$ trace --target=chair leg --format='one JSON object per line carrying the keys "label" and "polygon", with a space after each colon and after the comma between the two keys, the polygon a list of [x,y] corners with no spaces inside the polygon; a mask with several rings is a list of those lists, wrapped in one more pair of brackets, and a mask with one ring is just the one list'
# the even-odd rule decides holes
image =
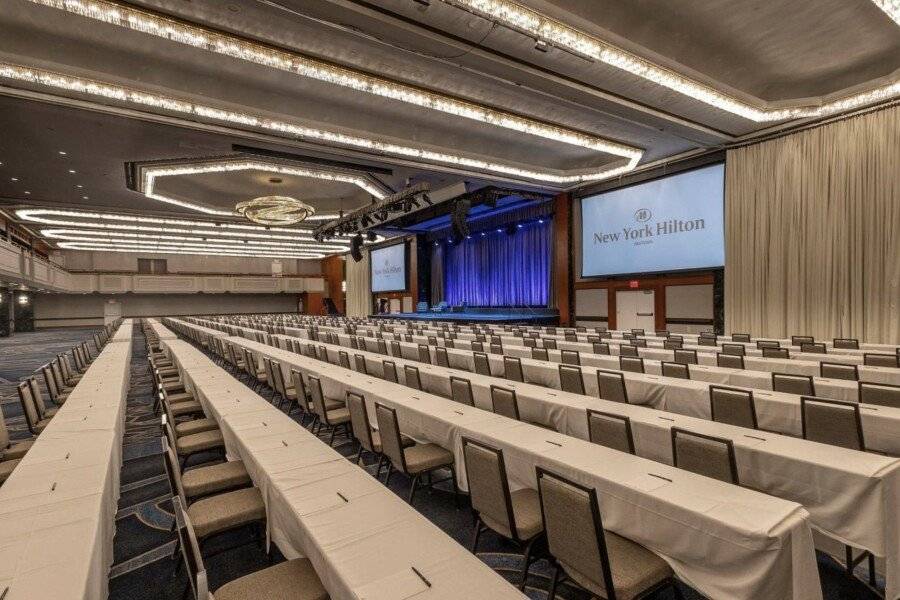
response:
{"label": "chair leg", "polygon": [[411,487],[408,498],[408,504],[412,505],[414,497],[419,481],[419,475],[415,475],[411,483]]}
{"label": "chair leg", "polygon": [[388,463],[388,468],[385,481],[385,487],[389,487],[390,480],[393,474],[393,468],[392,464]]}
{"label": "chair leg", "polygon": [[333,446],[334,441],[337,430],[337,426],[332,426],[331,429],[331,434],[329,442],[329,446]]}
{"label": "chair leg", "polygon": [[876,577],[875,558],[873,553],[869,552],[868,557],[869,583],[873,588],[876,587]]}
{"label": "chair leg", "polygon": [[473,539],[471,549],[472,554],[477,554],[477,547],[481,532],[482,532],[482,527],[480,519],[476,516],[475,522]]}
{"label": "chair leg", "polygon": [[674,594],[675,600],[684,600],[684,596],[676,580],[673,578],[671,582],[672,589]]}
{"label": "chair leg", "polygon": [[552,581],[550,589],[548,595],[548,600],[554,600],[555,598],[556,590],[558,582],[560,566],[554,560],[554,569],[552,577]]}
{"label": "chair leg", "polygon": [[379,455],[379,459],[376,472],[376,479],[380,480],[380,476],[383,465],[385,458],[384,454]]}
{"label": "chair leg", "polygon": [[455,470],[455,465],[451,464],[450,466],[451,480],[453,488],[455,509],[460,509],[460,497]]}
{"label": "chair leg", "polygon": [[363,448],[362,444],[359,444],[359,447],[355,461],[355,464],[359,465],[361,461],[363,452]]}
{"label": "chair leg", "polygon": [[520,590],[524,591],[526,583],[532,556],[533,545],[539,536],[536,536],[526,544],[524,552],[524,562],[521,581],[519,587]]}

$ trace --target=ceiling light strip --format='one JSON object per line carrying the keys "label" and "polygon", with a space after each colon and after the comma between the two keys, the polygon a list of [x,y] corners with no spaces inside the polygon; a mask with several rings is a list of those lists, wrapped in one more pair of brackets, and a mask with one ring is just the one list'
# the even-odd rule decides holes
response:
{"label": "ceiling light strip", "polygon": [[290,137],[345,146],[397,156],[541,182],[565,185],[604,180],[634,170],[640,158],[640,154],[631,157],[626,164],[572,175],[559,175],[550,172],[525,169],[483,160],[331,131],[221,109],[111,84],[8,63],[0,63],[0,78],[117,101],[127,104],[166,110],[230,124],[257,128]]}
{"label": "ceiling light strip", "polygon": [[105,239],[130,239],[181,242],[189,242],[225,246],[232,246],[236,244],[244,244],[248,247],[252,247],[323,251],[330,252],[345,252],[348,247],[343,245],[313,243],[289,243],[272,241],[250,240],[211,240],[206,237],[198,237],[165,235],[85,229],[41,229],[40,234],[45,238],[65,240],[69,241],[78,240],[85,236],[94,237],[101,236]]}
{"label": "ceiling light strip", "polygon": [[[857,108],[887,99],[900,94],[900,81],[815,106],[798,106],[774,109],[756,107],[668,69],[655,64],[598,38],[510,0],[441,0],[446,3],[519,31],[535,38],[619,69],[719,109],[756,122],[769,122],[800,118],[819,117]],[[900,24],[900,2],[896,0],[872,0],[883,10]]]}
{"label": "ceiling light strip", "polygon": [[29,0],[34,3],[68,12],[200,49],[336,85],[523,133],[630,159],[642,153],[638,149],[566,128],[548,124],[442,94],[424,90],[296,54],[271,48],[204,28],[102,0]]}
{"label": "ceiling light strip", "polygon": [[253,258],[282,258],[315,259],[325,258],[327,254],[292,255],[281,253],[266,253],[206,250],[208,251],[191,251],[175,247],[148,245],[120,245],[108,243],[59,242],[59,247],[63,249],[74,250],[130,253],[145,252],[160,254],[195,255],[222,256]]}

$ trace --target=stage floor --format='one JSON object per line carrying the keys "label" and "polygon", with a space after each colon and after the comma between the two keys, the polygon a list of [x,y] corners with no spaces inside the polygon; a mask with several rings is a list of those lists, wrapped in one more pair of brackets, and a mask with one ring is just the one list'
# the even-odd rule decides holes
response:
{"label": "stage floor", "polygon": [[538,313],[531,314],[522,312],[506,311],[493,311],[489,312],[480,312],[398,313],[394,313],[378,315],[370,315],[374,318],[399,319],[421,321],[444,321],[462,323],[485,323],[508,324],[516,323],[529,324],[555,324],[558,320],[558,314]]}

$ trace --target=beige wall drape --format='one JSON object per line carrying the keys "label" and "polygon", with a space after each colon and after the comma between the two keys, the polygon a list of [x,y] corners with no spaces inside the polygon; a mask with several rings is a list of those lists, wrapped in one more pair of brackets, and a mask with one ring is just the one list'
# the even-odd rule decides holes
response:
{"label": "beige wall drape", "polygon": [[370,259],[370,252],[366,248],[363,252],[363,261],[357,262],[349,256],[346,262],[346,300],[347,306],[346,313],[347,317],[367,317],[372,313],[371,302]]}
{"label": "beige wall drape", "polygon": [[725,301],[726,331],[776,337],[806,333],[820,339],[855,337],[868,342],[900,343],[900,108],[896,106],[727,152],[726,168],[726,246]]}

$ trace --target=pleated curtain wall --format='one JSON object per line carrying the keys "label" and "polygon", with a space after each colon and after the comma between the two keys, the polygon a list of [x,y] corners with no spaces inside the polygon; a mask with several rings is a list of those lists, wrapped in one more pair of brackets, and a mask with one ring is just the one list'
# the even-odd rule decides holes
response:
{"label": "pleated curtain wall", "polygon": [[370,255],[368,250],[363,250],[363,261],[357,262],[348,256],[346,264],[346,301],[347,309],[345,314],[349,317],[367,317],[372,313],[371,298],[370,263]]}
{"label": "pleated curtain wall", "polygon": [[762,336],[813,335],[817,338],[856,337],[869,342],[900,343],[900,107],[895,106],[727,152],[726,169],[726,235],[725,314],[727,331],[749,332]]}

